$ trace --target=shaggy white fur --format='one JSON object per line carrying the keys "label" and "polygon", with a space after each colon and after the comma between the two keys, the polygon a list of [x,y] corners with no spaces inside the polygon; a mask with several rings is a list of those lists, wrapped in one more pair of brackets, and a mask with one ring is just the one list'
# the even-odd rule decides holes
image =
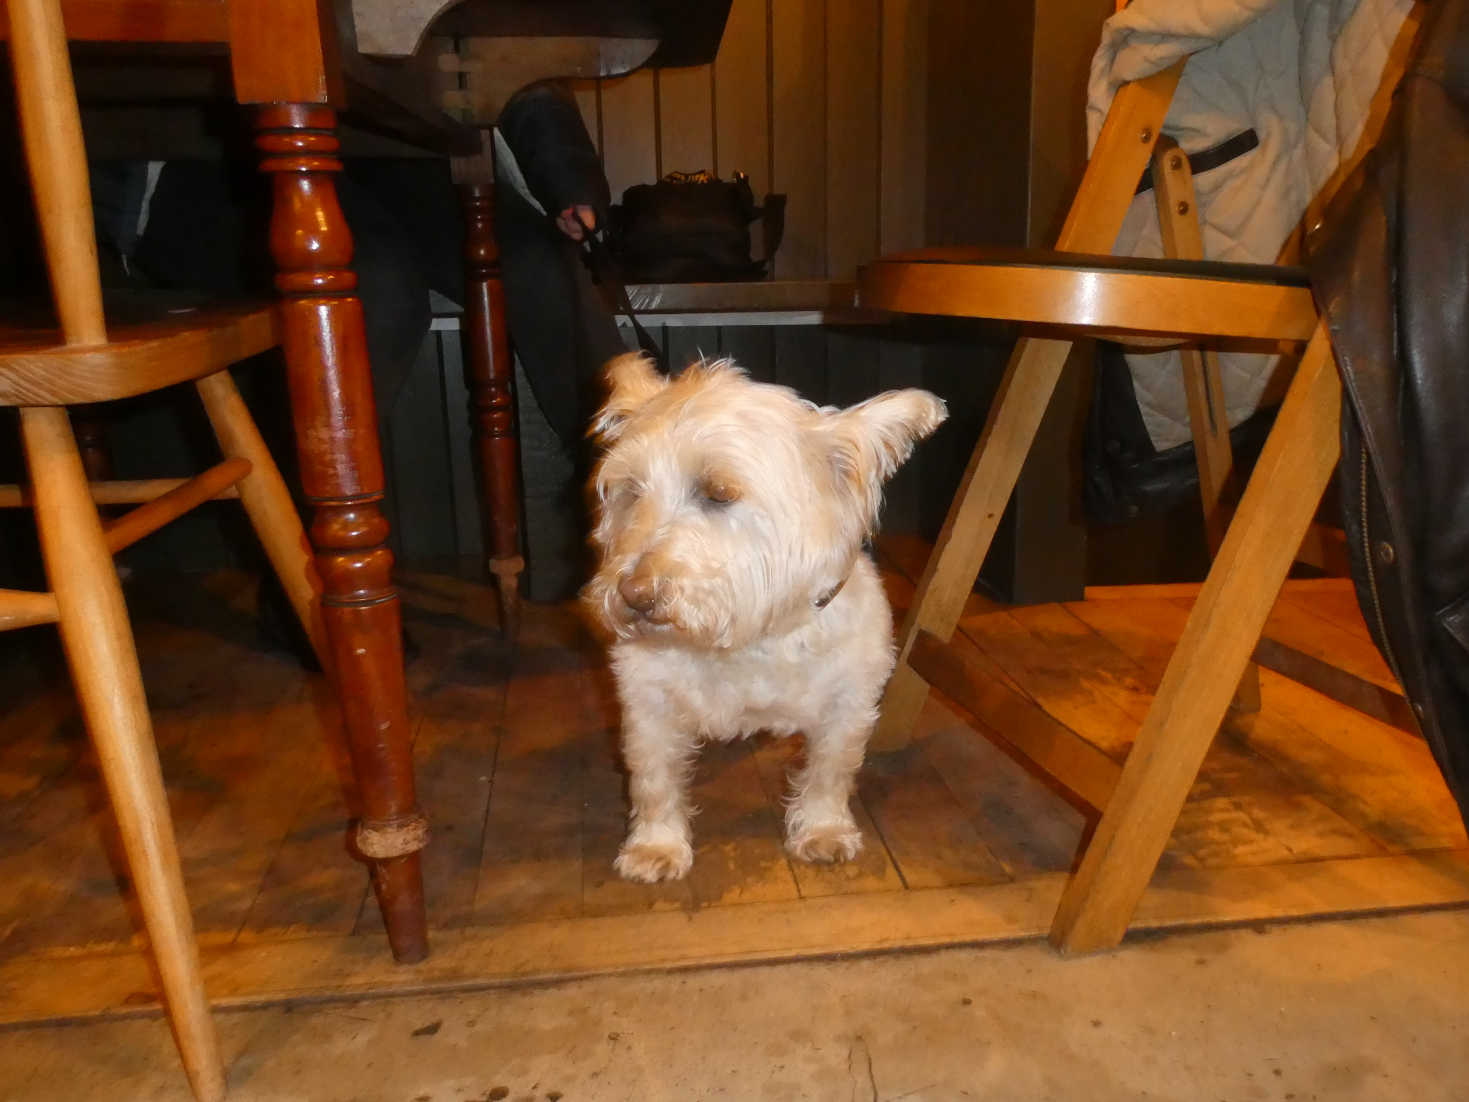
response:
{"label": "shaggy white fur", "polygon": [[593,480],[599,513],[593,536],[602,560],[582,599],[615,638],[610,651],[622,708],[624,758],[630,775],[631,827],[615,865],[622,877],[645,881],[683,877],[693,863],[687,783],[697,748],[704,739],[727,740],[760,731],[806,735],[805,762],[793,779],[785,817],[787,851],[802,860],[850,860],[862,844],[848,801],[876,716],[877,701],[894,664],[891,614],[875,568],[862,548],[876,521],[883,483],[947,414],[943,401],[922,390],[891,391],[845,410],[815,407],[786,388],[754,383],[730,361],[698,362],[670,380],[636,353],[609,362],[610,395],[592,429],[606,447]]}

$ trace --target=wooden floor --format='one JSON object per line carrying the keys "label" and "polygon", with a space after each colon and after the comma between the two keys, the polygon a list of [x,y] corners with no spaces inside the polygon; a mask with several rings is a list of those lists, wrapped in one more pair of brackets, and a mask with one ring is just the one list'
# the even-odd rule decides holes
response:
{"label": "wooden floor", "polygon": [[[855,806],[868,845],[856,863],[830,868],[791,863],[780,846],[782,778],[800,744],[763,738],[705,750],[697,771],[696,861],[687,881],[654,887],[624,883],[611,870],[626,811],[611,685],[597,649],[570,607],[530,606],[515,650],[500,642],[490,591],[447,573],[406,573],[401,580],[412,652],[409,666],[420,794],[435,831],[424,861],[435,953],[425,966],[393,967],[363,870],[344,849],[350,797],[333,705],[322,681],[261,639],[252,583],[243,575],[135,579],[129,595],[211,994],[221,1004],[348,993],[454,988],[627,969],[798,957],[1042,935],[1087,825],[1086,815],[975,731],[975,724],[1062,723],[1120,762],[1144,714],[1190,603],[1175,590],[1103,593],[1085,603],[1005,609],[975,597],[960,633],[995,678],[994,715],[962,718],[933,698],[911,748],[868,757]],[[1230,717],[1208,758],[1135,924],[1137,929],[1469,903],[1469,840],[1423,742],[1265,670],[1261,713]],[[0,638],[0,691],[7,702],[0,752],[0,1022],[149,1010],[157,999],[104,798],[51,636],[37,628]],[[1344,582],[1290,582],[1272,621],[1272,634],[1390,685]],[[905,606],[924,550],[896,541],[883,548],[893,603]]]}

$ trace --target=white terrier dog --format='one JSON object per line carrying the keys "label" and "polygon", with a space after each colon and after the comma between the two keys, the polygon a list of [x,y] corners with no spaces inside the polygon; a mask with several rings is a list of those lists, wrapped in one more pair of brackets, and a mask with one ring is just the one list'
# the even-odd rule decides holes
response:
{"label": "white terrier dog", "polygon": [[602,552],[600,566],[582,595],[594,614],[616,637],[611,654],[622,710],[622,745],[630,776],[631,828],[614,866],[624,878],[649,882],[686,875],[693,861],[687,790],[694,756],[703,739],[726,740],[760,731],[806,735],[805,765],[794,779],[785,814],[786,850],[808,862],[851,859],[862,844],[848,801],[876,717],[879,696],[894,664],[891,613],[875,568],[862,546],[875,525],[884,482],[947,414],[943,401],[922,390],[891,391],[845,410],[819,409],[785,388],[752,382],[730,361],[698,362],[670,380],[639,354],[628,354],[608,363],[609,397],[592,430],[607,447],[593,478],[599,513],[592,539]]}

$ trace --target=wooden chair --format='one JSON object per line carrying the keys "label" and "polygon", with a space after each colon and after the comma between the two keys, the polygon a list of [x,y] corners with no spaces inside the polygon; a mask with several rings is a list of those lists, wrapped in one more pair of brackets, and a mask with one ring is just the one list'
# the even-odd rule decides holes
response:
{"label": "wooden chair", "polygon": [[[17,407],[31,485],[0,487],[0,504],[34,508],[51,593],[0,591],[0,630],[56,621],[112,806],[160,975],[166,1006],[194,1093],[201,1101],[223,1098],[225,1085],[140,672],[113,554],[201,503],[217,497],[239,497],[324,667],[328,656],[319,601],[321,585],[295,505],[227,370],[230,364],[278,344],[281,325],[274,305],[178,310],[110,327],[105,324],[82,134],[58,0],[9,0],[10,49],[24,144],[61,332],[10,328],[0,333],[0,405]],[[88,483],[66,406],[123,399],[181,382],[195,385],[224,456],[222,462],[192,479]],[[98,504],[137,504],[133,510],[104,522]]]}
{"label": "wooden chair", "polygon": [[[1083,953],[1119,943],[1170,835],[1197,772],[1232,699],[1247,707],[1258,697],[1249,657],[1308,530],[1339,455],[1340,385],[1329,342],[1300,268],[1202,262],[1193,221],[1186,162],[1162,136],[1162,126],[1185,63],[1123,87],[1117,94],[1053,253],[974,249],[928,249],[879,259],[864,272],[859,298],[866,307],[905,312],[1007,319],[1046,329],[1018,342],[900,633],[900,661],[885,694],[875,745],[888,748],[904,744],[932,685],[970,712],[982,711],[983,675],[948,645],[1077,333],[1148,347],[1185,344],[1191,411],[1214,562],[1125,765],[1120,767],[1078,737],[1029,741],[1022,731],[1006,741],[1102,814],[1055,915],[1050,940],[1065,953]],[[1208,411],[1220,408],[1217,371],[1202,346],[1228,342],[1308,342],[1262,454],[1232,520],[1227,517],[1227,485],[1231,477],[1227,427]],[[1108,256],[1138,184],[1151,159],[1171,258],[1157,261]],[[1369,146],[1403,65],[1401,43],[1357,156]]]}

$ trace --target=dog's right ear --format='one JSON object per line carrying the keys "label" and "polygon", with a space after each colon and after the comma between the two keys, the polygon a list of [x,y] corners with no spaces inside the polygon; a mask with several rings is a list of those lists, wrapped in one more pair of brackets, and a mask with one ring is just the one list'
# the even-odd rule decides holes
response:
{"label": "dog's right ear", "polygon": [[603,367],[609,397],[592,422],[590,434],[604,444],[617,440],[630,416],[668,385],[668,379],[658,371],[651,359],[641,352],[629,352],[613,358]]}
{"label": "dog's right ear", "polygon": [[824,423],[832,441],[831,460],[838,486],[847,490],[864,527],[870,532],[877,521],[883,485],[909,456],[915,444],[930,435],[947,417],[947,406],[937,396],[919,389],[891,390],[844,410],[827,412]]}

